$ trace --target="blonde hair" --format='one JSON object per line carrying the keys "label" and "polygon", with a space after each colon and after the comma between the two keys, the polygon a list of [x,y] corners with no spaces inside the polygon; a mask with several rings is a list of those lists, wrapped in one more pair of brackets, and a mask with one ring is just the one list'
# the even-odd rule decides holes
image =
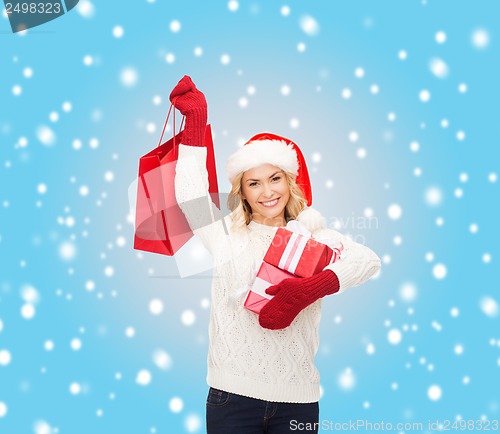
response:
{"label": "blonde hair", "polygon": [[[242,180],[244,171],[236,176],[232,184],[232,188],[228,196],[227,205],[232,212],[232,229],[235,231],[245,228],[252,220],[252,211],[250,206],[247,201],[243,198],[242,189]],[[290,196],[285,208],[285,221],[294,220],[307,206],[307,202],[302,191],[296,182],[296,176],[289,172],[283,170],[286,179],[288,184]]]}

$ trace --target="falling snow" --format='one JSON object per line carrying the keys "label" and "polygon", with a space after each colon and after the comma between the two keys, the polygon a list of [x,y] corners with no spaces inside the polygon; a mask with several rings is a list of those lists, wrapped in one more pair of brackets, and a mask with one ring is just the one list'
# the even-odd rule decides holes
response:
{"label": "falling snow", "polygon": [[[416,14],[401,14],[403,32],[389,21],[383,21],[364,6],[345,5],[343,34],[335,33],[325,17],[334,17],[330,5],[248,3],[235,0],[210,5],[210,13],[177,14],[165,1],[141,0],[132,12],[116,13],[107,2],[80,0],[72,15],[13,36],[24,38],[6,46],[0,69],[5,83],[0,117],[3,181],[0,191],[0,245],[3,252],[0,297],[0,425],[6,422],[12,431],[51,434],[76,431],[84,419],[89,431],[102,431],[103,421],[126,432],[123,416],[139,395],[153,410],[133,415],[150,434],[163,433],[162,420],[176,432],[201,433],[205,429],[203,380],[208,342],[207,327],[210,315],[210,277],[194,272],[193,264],[207,257],[203,246],[188,246],[190,278],[180,278],[176,259],[133,249],[138,158],[156,147],[169,104],[169,91],[183,74],[189,74],[207,96],[216,152],[220,192],[227,193],[223,157],[258,131],[273,131],[296,141],[306,157],[314,193],[314,207],[326,215],[328,226],[373,249],[382,260],[382,270],[367,285],[338,296],[339,303],[323,303],[321,345],[316,359],[322,365],[320,395],[325,408],[337,405],[338,413],[354,419],[361,410],[375,418],[404,401],[403,417],[409,418],[445,403],[458,420],[462,418],[460,396],[471,393],[471,413],[486,420],[495,419],[499,403],[476,399],[474,387],[494,383],[500,364],[500,336],[494,334],[500,305],[493,283],[498,254],[494,236],[497,223],[491,207],[498,194],[497,132],[483,115],[496,112],[486,96],[498,84],[486,72],[494,70],[495,32],[486,26],[490,17],[484,11],[469,17],[435,2],[423,0],[416,4],[435,25],[430,27]],[[56,26],[61,56],[38,55],[26,41]],[[48,400],[61,411],[55,416],[41,407],[35,416],[26,417],[13,397],[20,393],[30,402]],[[93,29],[84,39],[67,37],[84,27]],[[400,41],[387,50],[386,34],[397,34]],[[139,31],[130,18],[150,24],[149,31]],[[394,18],[395,11],[381,4],[380,15]],[[463,70],[464,59],[473,58],[476,70]],[[370,53],[360,50],[359,40],[371,40]],[[215,18],[217,32],[200,31]],[[466,290],[467,275],[477,283],[474,291]],[[443,355],[436,357],[434,340],[439,337]],[[76,416],[70,407],[83,405],[87,410]],[[458,13],[456,22],[436,19]],[[377,395],[369,376],[376,371]],[[409,18],[417,31],[405,33]],[[171,124],[164,135],[171,138]]]}
{"label": "falling snow", "polygon": [[400,330],[396,329],[392,329],[388,332],[387,337],[387,338],[390,344],[394,345],[398,345],[401,342],[402,338],[402,334]]}
{"label": "falling snow", "polygon": [[441,263],[438,263],[433,267],[432,272],[434,276],[437,280],[441,280],[445,278],[447,274],[447,269],[445,265]]}
{"label": "falling snow", "polygon": [[433,385],[429,387],[427,393],[428,396],[431,401],[436,401],[440,400],[442,395],[442,391],[440,387],[437,385]]}
{"label": "falling snow", "polygon": [[138,74],[136,69],[131,67],[127,67],[121,71],[120,76],[121,83],[126,87],[132,87],[136,85],[138,80]]}
{"label": "falling snow", "polygon": [[140,370],[137,374],[136,379],[136,383],[139,385],[144,386],[149,385],[152,379],[151,373],[147,370]]}
{"label": "falling snow", "polygon": [[441,204],[442,200],[442,192],[440,188],[436,187],[430,187],[426,190],[425,195],[425,200],[428,205],[432,206],[436,206]]}
{"label": "falling snow", "polygon": [[230,0],[228,3],[228,9],[232,12],[238,11],[239,5],[238,1],[234,0]]}
{"label": "falling snow", "polygon": [[2,401],[0,401],[0,418],[1,418],[5,417],[8,411],[8,408],[6,403]]}
{"label": "falling snow", "polygon": [[448,65],[441,59],[439,58],[434,58],[430,60],[429,65],[429,69],[431,70],[432,74],[438,78],[443,79],[447,78],[449,74],[449,69]]}
{"label": "falling snow", "polygon": [[423,102],[427,102],[431,99],[431,95],[429,91],[424,89],[425,90],[420,91],[419,96],[420,100]]}
{"label": "falling snow", "polygon": [[12,356],[8,350],[0,350],[0,365],[3,366],[8,366],[11,361]]}
{"label": "falling snow", "polygon": [[50,128],[46,126],[41,126],[37,129],[36,134],[38,139],[43,145],[47,146],[51,146],[55,144],[56,140],[56,136],[53,130]]}
{"label": "falling snow", "polygon": [[113,36],[118,39],[122,38],[124,34],[124,30],[122,26],[115,26],[112,31]]}
{"label": "falling snow", "polygon": [[88,0],[83,0],[78,3],[76,7],[78,12],[79,12],[82,17],[89,19],[93,17],[95,13],[95,8],[92,2]]}
{"label": "falling snow", "polygon": [[497,301],[493,298],[489,296],[485,296],[480,299],[480,308],[483,313],[487,316],[491,318],[495,318],[498,314],[499,310],[499,307]]}
{"label": "falling snow", "polygon": [[169,406],[170,410],[174,413],[178,413],[181,412],[184,406],[183,400],[182,399],[178,397],[173,397],[169,402]]}
{"label": "falling snow", "polygon": [[392,204],[388,207],[387,212],[387,213],[390,219],[395,220],[397,220],[401,218],[403,212],[401,206],[397,204]]}
{"label": "falling snow", "polygon": [[181,27],[181,23],[177,20],[174,20],[170,22],[170,30],[174,33],[176,33],[180,31],[182,26]]}
{"label": "falling snow", "polygon": [[317,21],[311,16],[305,15],[307,16],[303,16],[300,20],[300,26],[303,32],[310,36],[316,36],[319,32],[319,25]]}
{"label": "falling snow", "polygon": [[436,33],[435,38],[436,42],[440,44],[444,44],[446,42],[447,38],[447,36],[445,32],[444,31],[440,31]]}
{"label": "falling snow", "polygon": [[158,315],[162,313],[164,308],[163,303],[161,300],[157,299],[152,299],[149,305],[149,309],[152,314],[154,315]]}
{"label": "falling snow", "polygon": [[406,302],[414,302],[417,296],[417,290],[416,286],[412,283],[404,283],[400,288],[399,292],[400,296],[401,299]]}
{"label": "falling snow", "polygon": [[489,44],[489,39],[490,39],[488,31],[484,29],[476,29],[472,34],[471,39],[473,46],[481,50],[487,48]]}

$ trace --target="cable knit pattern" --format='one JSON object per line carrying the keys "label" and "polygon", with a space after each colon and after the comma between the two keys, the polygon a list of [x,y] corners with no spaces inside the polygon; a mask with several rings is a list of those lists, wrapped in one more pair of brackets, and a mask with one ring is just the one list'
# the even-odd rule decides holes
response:
{"label": "cable knit pattern", "polygon": [[[209,207],[208,188],[208,178],[205,166],[207,149],[180,145],[175,182],[176,198],[195,233],[213,255],[214,265],[211,293],[212,301],[210,314],[208,368],[207,382],[209,386],[249,397],[271,401],[305,403],[318,401],[320,392],[319,385],[320,378],[314,360],[319,344],[319,328],[322,300],[318,300],[299,313],[289,327],[281,330],[264,329],[259,325],[258,316],[244,308],[244,300],[277,228],[252,222],[243,230],[232,233],[230,215],[223,220],[218,218],[216,207]],[[380,267],[380,262],[375,254],[365,247],[353,242],[333,231],[322,229],[320,236],[334,238],[342,242],[348,251],[345,260],[331,266],[339,278],[342,291],[370,278]],[[202,204],[201,208],[192,204]]]}

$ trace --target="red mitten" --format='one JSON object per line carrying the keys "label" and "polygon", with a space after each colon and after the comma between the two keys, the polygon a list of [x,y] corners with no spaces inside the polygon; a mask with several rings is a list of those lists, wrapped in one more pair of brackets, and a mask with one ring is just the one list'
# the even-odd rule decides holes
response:
{"label": "red mitten", "polygon": [[276,330],[288,327],[299,313],[305,308],[319,299],[325,296],[338,292],[340,288],[340,284],[336,274],[330,270],[325,270],[317,274],[307,278],[291,278],[283,280],[278,284],[266,289],[266,293],[274,296],[261,310],[259,316],[259,323],[264,328]]}
{"label": "red mitten", "polygon": [[196,88],[190,77],[186,75],[179,82],[170,94],[170,100],[174,105],[186,118],[186,122],[182,138],[182,144],[193,146],[204,146],[205,129],[207,121],[207,104],[204,94]]}

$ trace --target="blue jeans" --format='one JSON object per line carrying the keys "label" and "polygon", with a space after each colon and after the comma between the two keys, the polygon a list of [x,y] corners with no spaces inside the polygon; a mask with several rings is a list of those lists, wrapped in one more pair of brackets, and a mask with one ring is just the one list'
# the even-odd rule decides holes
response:
{"label": "blue jeans", "polygon": [[265,401],[219,390],[210,387],[206,404],[206,416],[207,434],[278,434],[302,432],[312,434],[318,433],[319,419],[319,407],[318,402],[310,403],[286,403]]}

